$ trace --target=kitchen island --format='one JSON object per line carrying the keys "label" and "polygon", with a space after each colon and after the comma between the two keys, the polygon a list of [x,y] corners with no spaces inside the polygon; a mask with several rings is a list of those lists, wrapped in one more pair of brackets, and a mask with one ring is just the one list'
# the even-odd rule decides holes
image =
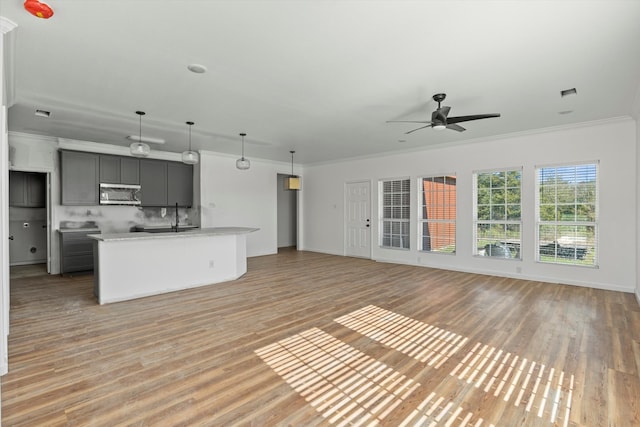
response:
{"label": "kitchen island", "polygon": [[238,279],[247,272],[246,251],[246,235],[259,229],[242,227],[217,227],[200,229],[182,230],[175,232],[139,232],[108,234],[94,234],[87,236],[94,240],[94,292],[100,304],[116,302]]}

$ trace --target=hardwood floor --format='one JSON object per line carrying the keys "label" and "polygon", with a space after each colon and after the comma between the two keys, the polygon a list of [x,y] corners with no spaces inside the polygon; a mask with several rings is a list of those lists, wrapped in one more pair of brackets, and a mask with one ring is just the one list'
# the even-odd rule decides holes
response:
{"label": "hardwood floor", "polygon": [[11,334],[9,338],[9,373],[2,378],[2,421],[4,426],[228,425],[388,425],[549,426],[553,425],[624,426],[640,425],[640,308],[631,294],[373,262],[366,260],[287,250],[275,255],[249,259],[248,273],[238,281],[103,306],[97,305],[92,293],[92,276],[43,276],[14,278],[11,283]]}

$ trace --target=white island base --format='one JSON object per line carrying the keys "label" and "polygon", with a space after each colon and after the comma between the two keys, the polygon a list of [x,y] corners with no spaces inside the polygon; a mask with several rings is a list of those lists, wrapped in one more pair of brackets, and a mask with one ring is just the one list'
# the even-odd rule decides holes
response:
{"label": "white island base", "polygon": [[181,232],[152,233],[142,232],[111,234],[90,235],[94,240],[94,291],[100,304],[122,301],[195,287],[234,280],[245,274],[247,270],[246,251],[246,235],[258,229],[239,227],[223,227],[192,230]]}

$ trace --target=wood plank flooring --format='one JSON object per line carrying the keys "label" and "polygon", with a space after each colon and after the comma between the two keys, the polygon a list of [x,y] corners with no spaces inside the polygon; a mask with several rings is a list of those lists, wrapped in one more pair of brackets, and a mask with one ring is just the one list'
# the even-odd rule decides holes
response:
{"label": "wood plank flooring", "polygon": [[11,334],[9,338],[9,373],[2,378],[2,426],[200,426],[262,425],[509,426],[640,426],[640,308],[632,294],[501,278],[288,250],[279,254],[249,259],[248,273],[237,281],[103,306],[97,305],[92,293],[92,276],[49,276],[15,277],[11,283]]}

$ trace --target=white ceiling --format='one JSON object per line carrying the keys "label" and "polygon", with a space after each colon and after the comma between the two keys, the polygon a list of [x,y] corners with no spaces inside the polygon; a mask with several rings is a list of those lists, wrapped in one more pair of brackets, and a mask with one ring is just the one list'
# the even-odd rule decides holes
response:
{"label": "white ceiling", "polygon": [[[168,140],[159,150],[181,152],[187,148],[187,121],[193,121],[193,148],[240,154],[240,132],[246,132],[246,157],[289,161],[289,150],[296,150],[296,163],[314,163],[391,151],[433,146],[600,119],[631,115],[640,85],[640,0],[568,1],[365,1],[293,0],[289,1],[105,0],[43,0],[56,11],[51,20],[38,19],[23,10],[23,0],[0,0],[0,14],[19,25],[15,33],[15,102],[9,111],[9,130],[128,146],[125,136],[138,133],[137,109],[146,112],[142,125],[144,135]],[[501,112],[501,117],[465,123],[466,132],[423,130],[405,136],[414,125],[385,122],[389,120],[429,120],[436,105],[431,96],[445,91],[452,116]],[[194,74],[186,69],[191,62],[207,66],[206,74]],[[578,95],[562,98],[560,90],[576,87]],[[35,117],[35,109],[51,110],[51,118]]]}

